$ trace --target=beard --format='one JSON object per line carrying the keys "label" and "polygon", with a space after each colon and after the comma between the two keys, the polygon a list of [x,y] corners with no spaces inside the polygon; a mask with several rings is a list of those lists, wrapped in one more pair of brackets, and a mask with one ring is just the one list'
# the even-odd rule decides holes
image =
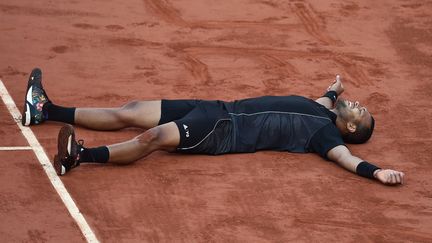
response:
{"label": "beard", "polygon": [[338,99],[336,102],[335,107],[336,111],[337,109],[339,113],[343,111],[347,108],[347,103],[346,105],[345,100],[341,99]]}
{"label": "beard", "polygon": [[336,101],[335,108],[338,118],[339,116],[342,120],[346,121],[350,120],[347,118],[349,118],[347,112],[348,114],[347,110],[349,109],[347,104],[346,103],[344,99],[339,99]]}

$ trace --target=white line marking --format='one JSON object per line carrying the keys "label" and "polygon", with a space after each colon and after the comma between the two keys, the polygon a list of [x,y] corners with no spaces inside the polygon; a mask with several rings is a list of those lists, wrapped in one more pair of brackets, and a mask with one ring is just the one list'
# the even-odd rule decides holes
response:
{"label": "white line marking", "polygon": [[0,94],[3,101],[6,106],[16,122],[22,133],[27,140],[30,146],[33,150],[49,179],[54,188],[57,192],[71,215],[78,225],[87,241],[88,242],[99,242],[91,228],[78,208],[62,182],[56,173],[47,155],[40,144],[32,131],[29,127],[24,127],[20,122],[21,113],[17,108],[15,103],[1,80],[0,81]]}
{"label": "white line marking", "polygon": [[13,146],[9,147],[0,147],[0,151],[11,151],[26,150],[30,150],[34,149],[30,146]]}

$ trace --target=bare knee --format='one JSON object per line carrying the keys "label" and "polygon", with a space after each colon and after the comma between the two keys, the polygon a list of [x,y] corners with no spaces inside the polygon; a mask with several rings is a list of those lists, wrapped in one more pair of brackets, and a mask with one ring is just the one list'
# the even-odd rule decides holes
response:
{"label": "bare knee", "polygon": [[165,124],[161,126],[157,126],[150,129],[145,132],[137,137],[136,138],[139,143],[144,146],[148,146],[155,150],[160,150],[173,151],[178,146],[179,142],[179,133],[176,125],[174,124]]}
{"label": "bare knee", "polygon": [[137,117],[139,114],[138,115],[138,110],[137,108],[139,104],[139,101],[132,101],[119,108],[117,113],[117,117],[123,124],[128,125],[134,125],[136,122]]}
{"label": "bare knee", "polygon": [[155,101],[133,101],[126,104],[122,107],[118,109],[116,113],[119,122],[121,122],[125,127],[129,126],[138,127],[146,129],[154,127],[158,125],[160,119],[161,113],[161,103],[160,99]]}
{"label": "bare knee", "polygon": [[150,129],[138,136],[137,135],[137,139],[140,144],[146,145],[146,146],[150,144],[154,145],[158,145],[159,144],[160,136],[160,128],[156,127]]}
{"label": "bare knee", "polygon": [[127,103],[120,108],[123,110],[132,110],[136,108],[142,101],[131,101]]}

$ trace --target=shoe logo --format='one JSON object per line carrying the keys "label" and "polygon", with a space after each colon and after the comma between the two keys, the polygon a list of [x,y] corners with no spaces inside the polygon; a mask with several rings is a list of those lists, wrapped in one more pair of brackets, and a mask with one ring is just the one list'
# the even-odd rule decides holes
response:
{"label": "shoe logo", "polygon": [[187,125],[183,124],[183,127],[186,133],[186,134],[187,139],[190,135],[189,130]]}

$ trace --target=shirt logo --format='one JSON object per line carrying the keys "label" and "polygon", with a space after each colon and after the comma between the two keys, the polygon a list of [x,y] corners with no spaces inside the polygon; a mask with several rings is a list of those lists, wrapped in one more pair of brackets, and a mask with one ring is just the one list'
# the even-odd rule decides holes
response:
{"label": "shirt logo", "polygon": [[190,135],[189,130],[187,125],[183,124],[183,127],[185,131],[187,139]]}

